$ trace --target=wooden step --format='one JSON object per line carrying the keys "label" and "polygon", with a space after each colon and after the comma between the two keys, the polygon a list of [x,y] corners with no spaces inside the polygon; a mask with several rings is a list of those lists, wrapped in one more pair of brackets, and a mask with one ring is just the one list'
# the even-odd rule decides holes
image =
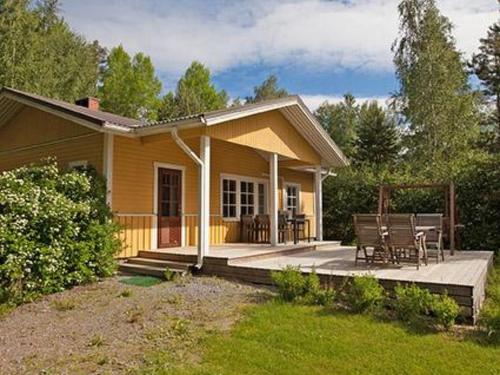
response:
{"label": "wooden step", "polygon": [[[121,262],[119,265],[119,271],[129,274],[134,274],[151,276],[158,277],[163,277],[166,269],[165,267],[157,267],[148,265],[128,263],[129,262]],[[187,271],[183,269],[179,269],[169,268],[173,273],[181,275],[186,275]]]}
{"label": "wooden step", "polygon": [[306,243],[295,247],[291,247],[280,249],[278,248],[274,251],[262,253],[243,255],[238,257],[234,257],[230,259],[228,259],[227,264],[235,264],[251,260],[265,259],[284,256],[285,255],[289,255],[306,252],[312,251],[316,251],[316,246],[313,241],[310,243]]}
{"label": "wooden step", "polygon": [[177,262],[196,263],[197,261],[197,255],[193,254],[186,254],[168,253],[159,251],[149,250],[139,251],[138,256],[142,258],[157,259],[161,260]]}
{"label": "wooden step", "polygon": [[127,258],[127,263],[132,264],[138,264],[151,266],[161,268],[165,268],[167,267],[171,269],[176,269],[188,271],[195,263],[179,262],[150,258],[137,257]]}

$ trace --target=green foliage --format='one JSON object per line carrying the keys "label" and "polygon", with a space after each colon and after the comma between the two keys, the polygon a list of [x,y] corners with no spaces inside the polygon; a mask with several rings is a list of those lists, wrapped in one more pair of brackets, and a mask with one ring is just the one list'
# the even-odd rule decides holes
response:
{"label": "green foliage", "polygon": [[168,267],[165,267],[164,276],[164,278],[166,281],[170,281],[174,280],[175,276],[176,276],[175,272]]}
{"label": "green foliage", "polygon": [[452,327],[459,313],[459,307],[455,300],[445,294],[446,295],[438,295],[434,296],[432,301],[431,308],[432,314],[436,320],[437,323],[441,325],[446,329],[448,329]]}
{"label": "green foliage", "polygon": [[175,93],[167,93],[162,100],[159,113],[161,119],[177,117],[201,113],[202,112],[226,108],[228,99],[225,90],[217,91],[214,85],[211,81],[211,77],[209,69],[199,62],[194,61],[179,80]]}
{"label": "green foliage", "polygon": [[116,268],[114,257],[121,245],[116,235],[119,229],[111,220],[111,214],[105,203],[105,190],[104,183],[93,170],[81,172],[76,171],[60,172],[55,161],[44,165],[24,167],[0,174],[0,287],[11,301],[18,303],[28,300],[35,296],[59,291],[71,286],[95,280],[100,277],[110,276]]}
{"label": "green foliage", "polygon": [[459,210],[460,222],[464,227],[461,233],[462,244],[462,249],[478,250],[482,249],[487,250],[500,251],[500,245],[500,157],[496,156],[474,162],[460,172],[457,179],[457,202]]}
{"label": "green foliage", "polygon": [[395,294],[394,308],[399,318],[406,322],[413,322],[423,315],[427,315],[430,313],[433,300],[432,294],[426,289],[420,288],[414,284],[406,286],[397,285],[394,290]]}
{"label": "green foliage", "polygon": [[[479,120],[476,95],[470,90],[466,69],[452,35],[452,26],[448,19],[440,14],[434,0],[402,0],[399,6],[400,20],[400,35],[393,48],[395,55],[394,59],[397,75],[400,81],[400,89],[396,99],[400,111],[409,125],[407,140],[408,150],[407,157],[421,168],[442,168],[447,171],[456,167],[456,161],[465,157],[479,134]],[[427,162],[422,164],[423,159]]]}
{"label": "green foliage", "polygon": [[104,51],[97,42],[90,43],[81,36],[72,31],[58,12],[58,1],[54,0],[37,1],[23,0],[0,0],[0,86],[7,86],[63,100],[72,101],[87,96],[95,94],[97,85],[100,64],[104,56]]}
{"label": "green foliage", "polygon": [[500,263],[497,259],[495,268],[489,277],[487,290],[486,291],[486,300],[481,312],[478,324],[487,331],[489,337],[495,342],[500,343]]}
{"label": "green foliage", "polygon": [[404,321],[412,323],[426,316],[431,317],[439,324],[448,329],[454,324],[459,312],[459,307],[455,300],[446,295],[433,295],[426,289],[420,288],[413,284],[406,286],[402,286],[398,284],[395,288],[395,295],[394,308],[399,318]]}
{"label": "green foliage", "polygon": [[351,310],[355,312],[360,312],[371,311],[380,306],[384,299],[384,290],[375,277],[371,275],[365,275],[361,276],[355,276],[349,286],[345,298],[346,301]]}
{"label": "green foliage", "polygon": [[400,151],[399,135],[396,123],[394,117],[389,115],[376,101],[362,104],[359,113],[359,121],[357,134],[355,162],[359,164],[366,164],[371,165],[376,168],[382,167],[391,163],[394,163]]}
{"label": "green foliage", "polygon": [[493,102],[493,110],[490,117],[495,125],[493,133],[496,139],[497,151],[500,151],[500,22],[497,21],[489,27],[486,38],[480,39],[479,53],[473,55],[470,65],[474,74],[479,78],[483,86],[482,92],[488,103]]}
{"label": "green foliage", "polygon": [[101,109],[124,116],[138,119],[153,120],[157,119],[159,103],[158,96],[161,90],[161,81],[156,77],[154,67],[149,57],[141,53],[137,53],[132,59],[121,45],[112,49],[108,57],[102,73],[102,81],[99,90],[99,95],[101,99]]}
{"label": "green foliage", "polygon": [[348,157],[353,157],[355,154],[355,145],[357,138],[357,132],[359,120],[359,107],[356,103],[354,96],[350,93],[344,94],[344,99],[341,103],[335,104],[324,102],[314,113],[320,123],[325,129],[336,143]]}
{"label": "green foliage", "polygon": [[254,95],[252,96],[246,97],[246,103],[256,103],[265,100],[280,98],[288,96],[290,94],[283,88],[279,88],[278,83],[278,78],[274,75],[270,75],[267,79],[263,81],[261,85],[254,87]]}
{"label": "green foliage", "polygon": [[306,276],[302,275],[299,267],[287,266],[280,271],[273,271],[271,274],[272,279],[277,288],[281,300],[288,302],[294,302],[311,305],[321,305],[326,306],[332,304],[334,299],[334,290],[327,288],[323,289],[320,284],[320,280],[314,269],[313,271]]}

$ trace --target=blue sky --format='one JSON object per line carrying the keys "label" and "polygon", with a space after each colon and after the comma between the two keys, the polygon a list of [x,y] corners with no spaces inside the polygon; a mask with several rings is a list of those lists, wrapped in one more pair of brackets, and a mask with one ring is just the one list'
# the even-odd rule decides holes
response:
{"label": "blue sky", "polygon": [[[271,73],[278,76],[280,84],[292,93],[301,95],[312,110],[325,100],[336,101],[346,92],[351,92],[361,100],[372,99],[383,101],[397,88],[392,62],[391,44],[397,35],[398,24],[397,13],[398,0],[354,0],[350,1],[290,0],[255,0],[251,1],[209,0],[170,1],[166,0],[62,0],[62,13],[73,28],[89,39],[96,39],[109,48],[121,43],[131,53],[141,51],[151,56],[166,91],[171,89],[192,60],[198,60],[210,67],[216,86],[226,89],[231,97],[244,97],[251,94],[254,86],[260,83]],[[458,48],[468,57],[477,49],[479,38],[485,36],[487,27],[498,18],[497,0],[443,0],[437,2],[441,10],[453,23]]]}

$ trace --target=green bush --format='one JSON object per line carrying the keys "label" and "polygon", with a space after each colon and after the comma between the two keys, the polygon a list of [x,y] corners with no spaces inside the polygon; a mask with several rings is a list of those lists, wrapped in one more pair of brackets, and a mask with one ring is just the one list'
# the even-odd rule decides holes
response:
{"label": "green bush", "polygon": [[437,323],[441,325],[447,329],[451,328],[455,322],[459,312],[459,307],[455,300],[450,297],[446,295],[437,295],[433,297],[431,308],[431,312]]}
{"label": "green bush", "polygon": [[0,174],[0,288],[9,301],[17,303],[29,300],[38,295],[60,291],[67,287],[94,280],[98,278],[111,275],[116,267],[114,256],[121,246],[116,234],[119,229],[117,225],[112,223],[110,210],[105,203],[105,183],[94,170],[60,172],[55,161],[50,161],[43,165],[24,167]]}
{"label": "green bush", "polygon": [[372,310],[377,307],[380,306],[384,299],[384,290],[375,277],[371,275],[365,275],[361,276],[355,276],[350,284],[349,284],[345,298],[346,301],[351,310],[357,312],[362,312]]}
{"label": "green bush", "polygon": [[332,304],[334,299],[334,291],[331,289],[325,289],[321,287],[319,278],[314,269],[306,276],[301,274],[300,267],[286,266],[283,270],[272,272],[271,276],[274,283],[277,287],[280,298],[284,301],[290,302],[294,302],[311,305],[324,305],[324,306]]}
{"label": "green bush", "polygon": [[494,341],[500,342],[500,269],[500,264],[497,259],[496,266],[489,278],[486,293],[486,300],[481,312],[478,324],[483,327]]}
{"label": "green bush", "polygon": [[433,300],[432,294],[426,289],[420,288],[414,284],[407,286],[402,286],[398,284],[394,290],[395,293],[394,308],[399,318],[406,322],[414,321],[422,315],[427,315],[430,313]]}
{"label": "green bush", "polygon": [[421,288],[413,284],[406,286],[402,286],[398,284],[395,288],[395,296],[394,307],[397,314],[400,319],[406,322],[414,322],[420,318],[425,317],[431,317],[439,324],[448,329],[454,324],[459,312],[459,307],[455,300],[446,295],[432,295],[429,290]]}

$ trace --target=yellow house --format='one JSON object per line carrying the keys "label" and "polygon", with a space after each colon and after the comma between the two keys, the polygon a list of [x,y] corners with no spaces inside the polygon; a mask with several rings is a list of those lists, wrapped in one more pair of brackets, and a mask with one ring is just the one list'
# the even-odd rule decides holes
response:
{"label": "yellow house", "polygon": [[135,256],[138,251],[176,246],[196,246],[200,265],[211,245],[240,241],[240,216],[246,214],[268,214],[270,219],[270,243],[275,246],[278,241],[278,211],[282,210],[305,214],[311,224],[311,237],[322,240],[322,222],[321,183],[332,167],[340,167],[348,164],[345,156],[319,124],[298,96],[294,96],[152,123],[147,123],[98,110],[98,100],[87,98],[71,104],[7,88],[0,91],[0,172],[34,162],[48,156],[55,156],[61,166],[70,168],[79,165],[92,165],[107,178],[107,202],[124,228],[121,235],[125,243],[121,257]]}

